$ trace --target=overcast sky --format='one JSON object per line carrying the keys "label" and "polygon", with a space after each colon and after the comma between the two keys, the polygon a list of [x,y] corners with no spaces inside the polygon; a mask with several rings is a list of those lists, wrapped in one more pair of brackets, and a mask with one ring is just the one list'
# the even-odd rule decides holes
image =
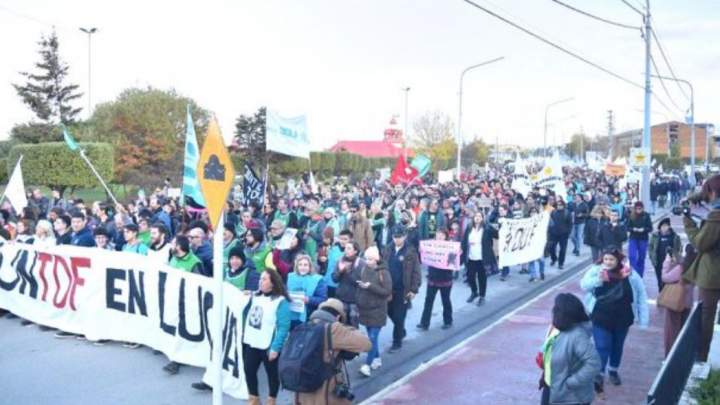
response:
{"label": "overcast sky", "polygon": [[[476,135],[494,144],[497,135],[502,143],[542,146],[545,107],[552,102],[573,96],[575,100],[550,109],[549,144],[582,128],[590,135],[607,132],[607,110],[615,110],[617,131],[642,127],[643,90],[612,77],[570,57],[459,0],[248,0],[238,1],[122,0],[0,0],[0,138],[5,139],[13,125],[31,120],[33,114],[24,106],[10,84],[22,81],[19,71],[29,70],[38,59],[36,41],[55,26],[60,40],[62,57],[71,67],[70,81],[79,84],[87,96],[88,38],[77,27],[98,27],[92,41],[92,104],[113,100],[124,88],[151,86],[162,89],[174,88],[216,114],[225,137],[230,139],[238,114],[250,114],[264,104],[286,116],[307,114],[313,150],[328,148],[338,139],[379,139],[393,114],[404,115],[404,87],[409,87],[409,120],[436,108],[448,114],[457,124],[459,76],[465,67],[501,56],[506,60],[471,71],[465,76],[463,132],[467,140]],[[653,18],[661,43],[677,74],[695,85],[696,122],[716,122],[720,116],[720,2],[716,0],[657,0],[652,3]],[[579,15],[549,0],[476,0],[480,4],[561,45],[637,83],[643,84],[644,44],[639,31],[613,26]],[[619,0],[563,0],[575,7],[627,25],[642,26],[642,17]],[[653,99],[653,123],[684,118],[684,112],[674,107],[656,81],[653,88],[671,111],[667,111]],[[684,111],[690,104],[674,83],[666,83],[671,96]],[[663,75],[669,73],[656,46],[653,55]],[[87,97],[78,104],[87,110]],[[641,0],[627,0],[640,8]]]}

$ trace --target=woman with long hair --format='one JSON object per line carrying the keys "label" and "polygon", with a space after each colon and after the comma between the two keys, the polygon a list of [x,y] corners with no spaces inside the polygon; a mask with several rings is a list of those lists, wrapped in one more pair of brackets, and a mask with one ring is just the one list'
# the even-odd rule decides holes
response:
{"label": "woman with long hair", "polygon": [[382,328],[386,325],[388,312],[388,301],[392,294],[392,279],[388,271],[386,264],[382,262],[378,248],[373,246],[367,249],[365,253],[366,266],[362,269],[358,283],[357,304],[359,315],[359,323],[365,327],[369,338],[372,344],[372,348],[368,353],[365,363],[360,368],[360,373],[368,378],[372,371],[381,367],[382,361],[379,355],[379,335]]}
{"label": "woman with long hair", "polygon": [[552,325],[545,342],[542,347],[539,365],[543,368],[543,375],[540,384],[543,390],[541,404],[545,405],[554,404],[591,404],[595,395],[593,388],[594,380],[600,369],[600,359],[592,339],[592,329],[589,318],[581,301],[575,295],[568,293],[561,293],[556,296],[552,312]]}
{"label": "woman with long hair", "polygon": [[[435,300],[437,293],[440,292],[443,309],[443,324],[442,329],[445,330],[452,327],[453,321],[452,312],[453,314],[452,304],[450,296],[453,284],[453,275],[456,271],[437,268],[433,266],[428,266],[428,279],[424,309],[422,313],[421,320],[417,327],[420,330],[426,331],[429,327]],[[443,227],[437,229],[435,239],[439,241],[447,241],[449,237],[448,229]]]}
{"label": "woman with long hair", "polygon": [[485,223],[484,215],[480,210],[473,215],[472,223],[469,229],[465,231],[461,245],[462,254],[461,261],[466,267],[467,271],[467,279],[471,289],[471,295],[466,302],[471,303],[478,297],[477,307],[484,305],[487,286],[487,275],[497,269],[497,263],[493,249],[493,239],[498,239],[498,231],[493,227]]}
{"label": "woman with long hair", "polygon": [[624,342],[630,328],[636,321],[642,329],[648,326],[649,318],[647,295],[643,281],[638,273],[623,264],[624,255],[618,250],[604,252],[601,263],[594,266],[586,273],[580,283],[581,287],[586,293],[585,305],[592,321],[594,341],[601,360],[601,369],[595,380],[596,391],[603,392],[605,371],[609,362],[609,380],[614,385],[622,385],[618,370],[622,358]]}
{"label": "woman with long hair", "polygon": [[297,301],[297,305],[291,306],[291,330],[297,326],[307,321],[310,314],[323,302],[328,298],[327,293],[327,288],[321,275],[317,274],[312,260],[307,254],[301,253],[295,258],[293,267],[294,271],[288,274],[288,291],[293,301]]}
{"label": "woman with long hair", "polygon": [[693,298],[694,286],[692,282],[682,279],[682,274],[697,257],[697,253],[690,243],[685,246],[685,254],[681,261],[672,249],[667,250],[662,269],[662,282],[668,284],[675,284],[679,283],[683,288],[683,296],[684,304],[681,311],[677,311],[669,308],[665,308],[664,337],[665,355],[667,357],[685,322],[688,318],[693,305]]}
{"label": "woman with long hair", "polygon": [[264,365],[268,378],[269,396],[265,404],[274,405],[280,388],[280,382],[278,370],[278,359],[281,350],[289,334],[291,321],[290,308],[289,304],[290,298],[279,274],[272,270],[265,270],[261,276],[258,291],[253,294],[243,314],[244,322],[242,345],[244,373],[249,395],[248,405],[260,405],[258,373],[261,364]]}

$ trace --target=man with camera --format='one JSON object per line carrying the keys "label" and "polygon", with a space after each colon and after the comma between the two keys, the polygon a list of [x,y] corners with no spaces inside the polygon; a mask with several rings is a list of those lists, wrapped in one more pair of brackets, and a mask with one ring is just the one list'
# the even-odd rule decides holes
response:
{"label": "man with camera", "polygon": [[351,389],[351,383],[344,362],[352,359],[362,352],[368,352],[372,346],[367,334],[356,329],[345,325],[346,319],[343,303],[337,299],[331,298],[321,304],[318,309],[310,317],[310,322],[316,323],[330,323],[330,338],[324,340],[323,361],[333,365],[332,375],[319,389],[311,393],[296,393],[294,403],[296,405],[342,405],[351,404],[355,397]]}
{"label": "man with camera", "polygon": [[[707,361],[709,351],[713,334],[714,321],[720,296],[720,175],[715,175],[704,183],[701,192],[681,201],[684,226],[690,242],[697,251],[698,255],[682,275],[685,279],[694,283],[699,288],[699,300],[703,302],[702,326],[700,351],[698,360],[702,362]],[[705,203],[710,212],[699,228],[692,216],[689,203],[696,204]]]}

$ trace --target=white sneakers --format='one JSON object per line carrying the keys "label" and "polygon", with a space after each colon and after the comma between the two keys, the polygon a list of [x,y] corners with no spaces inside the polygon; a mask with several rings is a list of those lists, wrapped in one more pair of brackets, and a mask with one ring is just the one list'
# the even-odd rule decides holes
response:
{"label": "white sneakers", "polygon": [[362,375],[366,377],[370,377],[371,375],[371,367],[366,364],[365,364],[360,367],[359,371]]}
{"label": "white sneakers", "polygon": [[374,370],[376,370],[382,366],[382,360],[380,357],[376,357],[373,361],[371,365],[371,369]]}

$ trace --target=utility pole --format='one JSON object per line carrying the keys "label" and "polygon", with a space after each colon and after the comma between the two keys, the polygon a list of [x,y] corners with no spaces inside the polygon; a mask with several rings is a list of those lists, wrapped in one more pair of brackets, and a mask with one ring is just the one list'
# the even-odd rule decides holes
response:
{"label": "utility pole", "polygon": [[[644,111],[644,127],[642,147],[646,150],[651,150],[651,97],[652,93],[651,86],[651,40],[652,36],[651,29],[651,17],[650,0],[646,0],[645,30],[644,33],[646,43],[645,66],[645,88]],[[642,167],[642,180],[640,185],[641,199],[646,207],[651,206],[650,195],[650,167],[647,165]]]}
{"label": "utility pole", "polygon": [[97,28],[80,28],[81,31],[87,34],[88,38],[88,118],[90,118],[92,114],[92,104],[91,100],[92,92],[91,69],[92,65],[91,64],[92,59],[91,52],[91,42],[92,34],[97,33]]}
{"label": "utility pole", "polygon": [[404,157],[407,162],[407,148],[408,128],[408,95],[411,87],[401,88],[405,93],[405,106],[404,129],[403,139]]}
{"label": "utility pole", "polygon": [[612,110],[609,110],[608,113],[608,160],[611,160],[613,155],[613,139],[614,125],[613,121],[614,119]]}

